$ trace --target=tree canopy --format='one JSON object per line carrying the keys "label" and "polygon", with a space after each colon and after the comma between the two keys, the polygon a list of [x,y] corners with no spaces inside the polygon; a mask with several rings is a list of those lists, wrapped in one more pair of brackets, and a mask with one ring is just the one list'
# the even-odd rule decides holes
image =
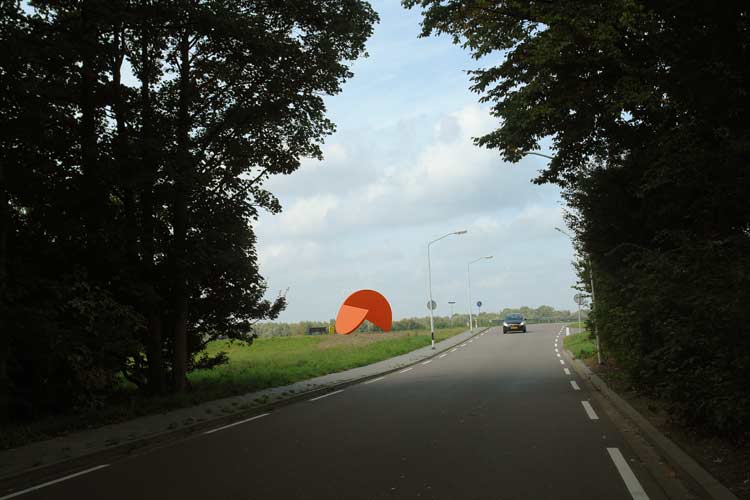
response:
{"label": "tree canopy", "polygon": [[3,117],[0,144],[0,291],[2,297],[0,353],[0,418],[25,419],[100,404],[126,379],[148,393],[186,390],[186,372],[225,361],[224,355],[205,356],[205,343],[220,336],[251,342],[254,322],[276,318],[285,306],[285,297],[266,298],[266,285],[258,268],[253,224],[262,210],[279,213],[281,204],[263,185],[268,176],[293,174],[304,157],[321,157],[320,144],[335,128],[327,117],[323,96],[339,93],[343,82],[352,76],[348,65],[362,55],[378,15],[363,0],[292,0],[283,2],[247,0],[106,0],[58,1],[36,0],[28,3],[3,1],[0,25],[0,111]]}
{"label": "tree canopy", "polygon": [[422,35],[447,33],[487,66],[472,73],[472,88],[500,122],[496,130],[476,139],[478,145],[497,150],[504,159],[515,162],[548,141],[557,153],[535,182],[559,184],[571,209],[567,221],[576,234],[579,254],[590,256],[592,269],[583,258],[577,265],[584,284],[592,273],[597,287],[593,318],[607,356],[628,369],[636,386],[672,402],[674,413],[717,432],[744,433],[750,420],[750,327],[744,318],[750,298],[750,174],[750,5],[740,0],[713,3],[672,0],[614,0],[609,2],[520,0],[402,0],[406,7],[423,9]]}

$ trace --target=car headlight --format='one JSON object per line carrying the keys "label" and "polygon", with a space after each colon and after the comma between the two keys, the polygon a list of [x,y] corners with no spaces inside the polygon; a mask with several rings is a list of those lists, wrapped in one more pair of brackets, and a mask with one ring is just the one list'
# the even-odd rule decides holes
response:
{"label": "car headlight", "polygon": [[510,325],[506,324],[508,323],[504,321],[503,324],[504,327],[508,327]]}
{"label": "car headlight", "polygon": [[520,324],[520,326],[525,326],[525,321],[522,321]]}

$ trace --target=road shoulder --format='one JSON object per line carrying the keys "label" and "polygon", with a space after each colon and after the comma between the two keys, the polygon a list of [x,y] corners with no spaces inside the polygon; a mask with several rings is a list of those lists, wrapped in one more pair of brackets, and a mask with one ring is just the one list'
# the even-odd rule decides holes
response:
{"label": "road shoulder", "polygon": [[621,430],[632,450],[638,457],[654,479],[669,498],[682,499],[701,498],[723,500],[737,500],[737,497],[671,440],[661,432],[625,400],[615,392],[581,360],[575,359],[567,349],[565,353],[574,369],[590,388],[593,394],[612,420]]}

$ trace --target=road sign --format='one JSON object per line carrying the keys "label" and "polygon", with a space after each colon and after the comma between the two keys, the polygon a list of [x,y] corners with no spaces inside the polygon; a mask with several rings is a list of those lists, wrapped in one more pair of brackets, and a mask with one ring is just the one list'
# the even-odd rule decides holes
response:
{"label": "road sign", "polygon": [[437,303],[433,300],[427,302],[427,308],[433,310],[435,310],[437,307]]}
{"label": "road sign", "polygon": [[482,306],[482,302],[481,301],[477,301],[477,307],[481,307]]}
{"label": "road sign", "polygon": [[578,305],[583,305],[586,299],[586,295],[579,293],[574,295],[574,300]]}

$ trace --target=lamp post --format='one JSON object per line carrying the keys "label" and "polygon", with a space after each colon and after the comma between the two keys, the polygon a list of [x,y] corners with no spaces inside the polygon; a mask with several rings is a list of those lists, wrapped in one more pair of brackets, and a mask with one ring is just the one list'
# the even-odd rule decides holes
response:
{"label": "lamp post", "polygon": [[450,309],[450,325],[452,329],[453,321],[453,307],[456,302],[454,301],[449,301]]}
{"label": "lamp post", "polygon": [[429,299],[428,308],[430,312],[431,343],[433,349],[435,349],[434,318],[433,317],[433,301],[431,285],[431,266],[430,247],[433,243],[452,235],[457,235],[466,234],[468,230],[462,230],[449,233],[427,243],[428,270],[428,279]]}
{"label": "lamp post", "polygon": [[494,256],[485,256],[474,260],[468,263],[467,268],[467,291],[469,308],[470,330],[474,329],[473,322],[471,291],[470,266],[475,263],[485,259],[492,259]]}
{"label": "lamp post", "polygon": [[[588,265],[591,291],[591,310],[593,311],[595,300],[595,294],[593,274],[593,268],[591,264],[590,256],[587,253],[586,257]],[[597,356],[598,364],[602,364],[600,344],[598,334],[595,327],[592,322],[592,327],[594,331],[596,341],[597,349]],[[554,227],[555,230],[568,237],[572,242],[574,239],[570,234],[563,230],[558,227]],[[580,326],[580,304],[579,307],[579,328]]]}

